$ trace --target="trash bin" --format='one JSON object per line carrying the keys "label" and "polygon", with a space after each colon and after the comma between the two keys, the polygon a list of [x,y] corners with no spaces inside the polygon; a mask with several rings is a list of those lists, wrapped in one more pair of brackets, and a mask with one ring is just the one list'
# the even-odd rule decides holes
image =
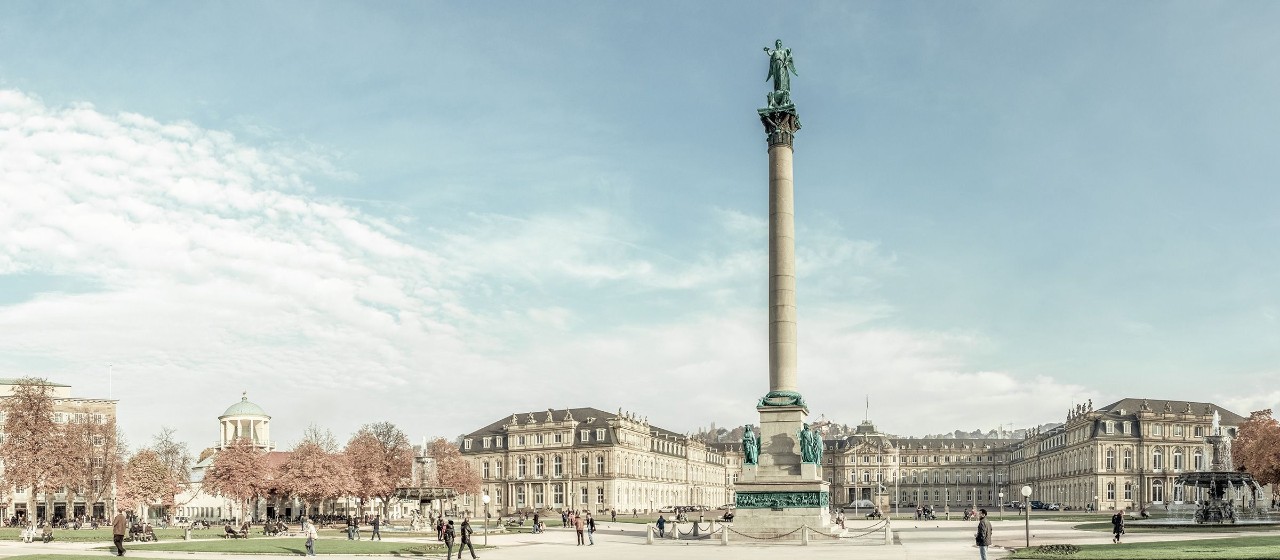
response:
{"label": "trash bin", "polygon": [[183,536],[184,540],[191,540],[191,526],[187,526],[183,528]]}

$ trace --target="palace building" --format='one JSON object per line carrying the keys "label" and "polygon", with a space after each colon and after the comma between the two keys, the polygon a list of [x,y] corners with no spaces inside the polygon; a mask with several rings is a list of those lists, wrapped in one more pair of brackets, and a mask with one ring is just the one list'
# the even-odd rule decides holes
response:
{"label": "palace building", "polygon": [[[592,408],[574,408],[513,414],[461,438],[461,452],[482,476],[482,494],[491,497],[490,510],[497,515],[540,509],[588,509],[594,511],[651,511],[669,505],[704,505],[715,507],[732,501],[729,458],[721,450],[691,437],[649,424],[647,418],[621,411],[610,413]],[[480,514],[479,496],[463,496],[463,506]]]}

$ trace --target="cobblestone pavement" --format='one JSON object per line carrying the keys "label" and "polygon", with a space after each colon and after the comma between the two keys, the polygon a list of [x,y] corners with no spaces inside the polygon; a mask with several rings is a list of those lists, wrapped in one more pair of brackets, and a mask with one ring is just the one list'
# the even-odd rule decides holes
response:
{"label": "cobblestone pavement", "polygon": [[[646,544],[644,525],[620,523],[600,523],[594,546],[577,546],[574,531],[552,527],[542,534],[506,534],[489,536],[489,543],[499,548],[476,551],[484,560],[563,560],[570,559],[647,560],[655,558],[670,560],[713,558],[776,559],[779,553],[802,553],[808,559],[856,558],[860,560],[975,559],[979,555],[973,544],[974,522],[938,521],[921,522],[893,521],[895,545],[885,545],[882,530],[864,537],[833,543],[830,539],[816,538],[800,552],[792,548],[802,546],[797,542],[770,544],[746,543],[747,539],[731,534],[730,546],[722,546],[719,540],[658,540],[652,545]],[[1071,522],[1039,521],[1033,519],[1031,525],[1032,545],[1054,543],[1101,544],[1110,543],[1110,533],[1075,530]],[[110,543],[72,543],[28,544],[9,542],[0,544],[0,557],[28,554],[86,554],[108,556],[109,552],[93,549]],[[147,551],[140,545],[129,548],[126,558],[209,560],[268,560],[298,556],[252,555]],[[993,546],[989,551],[989,558],[1002,558],[1008,555],[1007,547],[1021,547],[1024,543],[1024,527],[1022,521],[993,521]],[[1234,536],[1239,533],[1204,534],[1202,533],[1126,534],[1125,542],[1162,541]],[[369,560],[370,556],[321,555],[322,560]],[[388,541],[415,542],[435,542],[425,539],[388,537]],[[323,552],[326,538],[317,541],[316,549]],[[860,526],[849,523],[850,533]],[[477,535],[477,543],[483,542],[483,535]],[[1280,534],[1254,532],[1249,535]],[[424,558],[445,557],[441,554]],[[686,524],[681,531],[689,532]]]}

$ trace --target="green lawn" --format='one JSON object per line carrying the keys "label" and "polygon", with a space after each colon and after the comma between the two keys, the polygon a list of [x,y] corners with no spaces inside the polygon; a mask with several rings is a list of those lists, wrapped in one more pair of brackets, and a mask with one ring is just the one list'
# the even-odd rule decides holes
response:
{"label": "green lawn", "polygon": [[1250,536],[1229,538],[1163,542],[1086,545],[1078,546],[1078,551],[1069,553],[1045,553],[1037,547],[1020,550],[1012,555],[1012,559],[1095,560],[1272,560],[1280,557],[1280,536]]}
{"label": "green lawn", "polygon": [[[152,543],[139,543],[125,548],[141,552],[149,550],[188,552],[207,552],[241,554],[305,554],[305,539],[296,537],[278,538],[222,539],[199,541],[180,541]],[[362,540],[354,541],[339,539],[318,539],[314,547],[317,554],[358,554],[419,555],[444,553],[445,549],[443,543],[412,543]],[[476,543],[475,548],[483,548]]]}
{"label": "green lawn", "polygon": [[[110,542],[112,538],[112,529],[109,526],[95,530],[86,529],[76,530],[54,530],[54,541],[71,542],[86,542],[101,541]],[[182,536],[182,529],[154,529],[156,536],[161,540],[180,540]],[[20,540],[20,528],[2,528],[0,532],[0,542],[10,542]],[[205,530],[193,531],[193,538],[204,538],[213,537],[220,533],[221,529],[215,530]]]}
{"label": "green lawn", "polygon": [[[1277,529],[1277,526],[1267,525],[1199,524],[1191,524],[1175,527],[1152,527],[1130,524],[1125,524],[1125,533],[1227,533],[1273,531]],[[1087,530],[1111,533],[1113,529],[1112,524],[1108,522],[1095,522],[1076,525],[1072,528],[1079,530]]]}

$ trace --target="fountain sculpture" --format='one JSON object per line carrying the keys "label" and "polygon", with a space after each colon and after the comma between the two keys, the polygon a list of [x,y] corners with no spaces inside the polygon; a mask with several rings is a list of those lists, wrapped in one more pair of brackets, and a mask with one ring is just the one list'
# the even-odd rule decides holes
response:
{"label": "fountain sculpture", "polygon": [[1234,471],[1230,450],[1230,436],[1224,434],[1220,425],[1220,415],[1215,410],[1210,434],[1204,440],[1213,447],[1209,471],[1188,472],[1179,476],[1177,482],[1185,487],[1195,487],[1207,489],[1204,499],[1199,502],[1194,518],[1197,523],[1222,522],[1236,523],[1236,507],[1228,493],[1238,488],[1248,488],[1254,495],[1262,489],[1249,473]]}

